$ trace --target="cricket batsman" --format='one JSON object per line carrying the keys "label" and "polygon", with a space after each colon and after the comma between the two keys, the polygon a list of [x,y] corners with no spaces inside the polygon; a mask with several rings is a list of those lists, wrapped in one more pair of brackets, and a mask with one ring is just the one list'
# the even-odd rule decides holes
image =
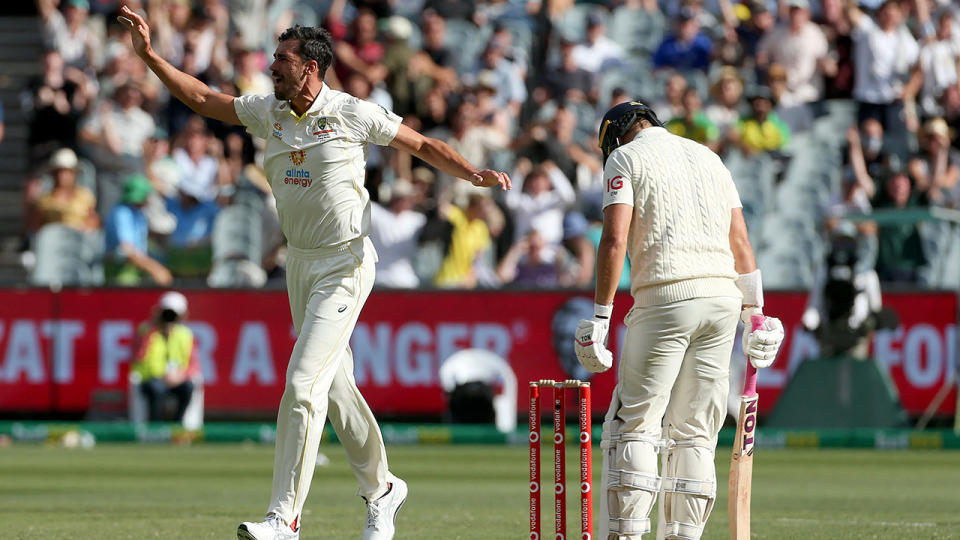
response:
{"label": "cricket batsman", "polygon": [[400,123],[401,119],[384,108],[329,88],[322,79],[332,61],[332,38],[321,28],[295,26],[282,33],[270,68],[274,84],[274,94],[235,97],[220,93],[173,67],[151,48],[148,22],[125,6],[120,20],[130,29],[136,53],[178,99],[203,116],[234,124],[243,124],[252,135],[266,139],[264,166],[275,197],[283,230],[288,242],[287,287],[294,327],[298,336],[288,364],[284,393],[279,407],[272,493],[265,521],[240,524],[237,537],[247,540],[298,540],[302,509],[310,487],[324,422],[328,416],[359,482],[359,493],[367,502],[367,521],[361,538],[369,540],[393,539],[395,516],[408,494],[406,483],[389,472],[383,440],[377,422],[355,382],[349,339],[374,282],[374,265],[377,255],[369,239],[371,207],[364,180],[367,143],[387,145],[416,156],[454,177],[469,179],[475,186],[511,188],[509,176],[493,170],[479,170],[443,142],[425,137]]}
{"label": "cricket batsman", "polygon": [[[580,363],[591,372],[602,372],[612,366],[612,355],[606,345],[615,292],[621,274],[625,251],[630,254],[633,306],[623,321],[627,328],[615,391],[604,422],[602,435],[603,465],[599,537],[608,540],[634,540],[651,531],[649,515],[656,499],[660,500],[657,539],[699,539],[714,504],[717,486],[713,460],[717,437],[725,416],[729,367],[738,319],[746,322],[742,348],[758,369],[771,365],[784,338],[780,320],[767,316],[763,328],[750,332],[750,315],[762,313],[763,301],[762,285],[742,215],[742,206],[731,176],[717,155],[700,144],[665,131],[652,108],[635,101],[611,107],[601,122],[599,141],[604,159],[604,213],[602,237],[598,248],[594,319],[579,321],[575,346]],[[662,453],[662,468],[658,474],[657,454]]]}

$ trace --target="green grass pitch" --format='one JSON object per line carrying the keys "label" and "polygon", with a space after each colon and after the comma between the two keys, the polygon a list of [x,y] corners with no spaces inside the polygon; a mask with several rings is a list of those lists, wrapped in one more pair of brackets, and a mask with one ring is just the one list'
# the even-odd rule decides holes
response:
{"label": "green grass pitch", "polygon": [[[21,444],[0,450],[0,537],[18,540],[230,539],[241,521],[261,517],[269,494],[273,447],[250,444],[204,444],[187,447],[123,444],[101,445],[90,451]],[[761,450],[756,455],[753,490],[753,539],[907,539],[960,538],[960,451]],[[519,539],[527,537],[526,447],[426,445],[389,447],[391,468],[410,483],[410,495],[398,519],[397,539]],[[301,539],[358,539],[366,512],[340,446],[324,444],[321,449],[331,462],[318,468],[305,509]],[[703,538],[727,539],[726,488],[729,448],[718,449],[718,501]],[[568,503],[570,538],[578,538],[575,492],[571,489]],[[568,486],[576,486],[576,450],[568,449]],[[552,516],[544,514],[544,538],[552,538]],[[600,455],[596,448],[594,472],[599,487]],[[550,463],[550,448],[544,447],[544,462]],[[542,477],[553,474],[546,465]]]}

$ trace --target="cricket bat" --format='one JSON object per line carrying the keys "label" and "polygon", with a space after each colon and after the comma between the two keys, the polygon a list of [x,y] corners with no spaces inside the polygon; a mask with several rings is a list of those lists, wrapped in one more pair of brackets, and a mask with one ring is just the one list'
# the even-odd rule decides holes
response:
{"label": "cricket bat", "polygon": [[[731,462],[728,490],[728,511],[731,540],[746,540],[750,538],[750,510],[753,455],[758,405],[758,396],[756,391],[757,369],[747,360],[744,388],[739,412]],[[765,318],[761,315],[752,315],[751,320],[751,331],[761,328]]]}

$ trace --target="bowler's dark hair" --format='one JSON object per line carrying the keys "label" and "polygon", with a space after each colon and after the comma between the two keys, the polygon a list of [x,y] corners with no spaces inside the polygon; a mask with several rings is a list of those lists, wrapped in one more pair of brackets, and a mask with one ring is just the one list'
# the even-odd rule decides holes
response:
{"label": "bowler's dark hair", "polygon": [[309,27],[297,25],[284,31],[279,37],[278,41],[297,40],[299,44],[299,55],[306,61],[312,60],[316,61],[319,67],[319,76],[322,80],[333,59],[332,46],[332,37],[328,31],[319,27]]}

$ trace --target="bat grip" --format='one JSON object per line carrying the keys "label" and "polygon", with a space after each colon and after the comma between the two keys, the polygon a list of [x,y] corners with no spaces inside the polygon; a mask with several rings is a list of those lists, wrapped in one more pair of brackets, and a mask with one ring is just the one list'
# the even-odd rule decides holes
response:
{"label": "bat grip", "polygon": [[[743,396],[751,396],[756,395],[757,370],[749,360],[748,358],[745,377]],[[760,314],[751,316],[751,332],[762,328],[765,318],[762,314]]]}

